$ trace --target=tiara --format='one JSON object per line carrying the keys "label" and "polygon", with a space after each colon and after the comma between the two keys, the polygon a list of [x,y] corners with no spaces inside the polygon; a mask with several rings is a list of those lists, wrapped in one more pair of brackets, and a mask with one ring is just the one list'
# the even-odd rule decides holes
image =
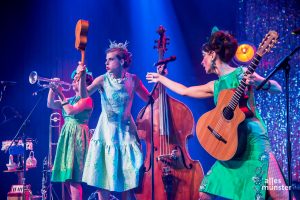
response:
{"label": "tiara", "polygon": [[113,41],[109,40],[110,44],[109,47],[110,49],[114,48],[118,48],[128,51],[127,48],[127,47],[129,43],[127,40],[123,43],[118,43],[115,41]]}

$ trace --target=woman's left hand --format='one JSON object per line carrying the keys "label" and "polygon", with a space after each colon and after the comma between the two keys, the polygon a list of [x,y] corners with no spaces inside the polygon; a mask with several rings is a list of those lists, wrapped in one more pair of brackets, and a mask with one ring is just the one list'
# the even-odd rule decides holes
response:
{"label": "woman's left hand", "polygon": [[259,85],[262,80],[260,80],[260,77],[259,77],[254,74],[250,74],[246,76],[245,75],[246,80],[246,84],[249,85],[255,86],[255,87]]}
{"label": "woman's left hand", "polygon": [[57,83],[51,82],[49,85],[50,88],[57,94],[62,94],[62,86],[61,85]]}

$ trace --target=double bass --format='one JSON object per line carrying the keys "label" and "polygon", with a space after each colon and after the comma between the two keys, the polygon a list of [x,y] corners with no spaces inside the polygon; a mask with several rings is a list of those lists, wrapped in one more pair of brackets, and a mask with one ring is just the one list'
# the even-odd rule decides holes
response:
{"label": "double bass", "polygon": [[[165,88],[162,84],[158,84],[158,97],[153,104],[153,119],[151,117],[151,110],[150,106],[143,108],[138,115],[137,120],[137,128],[140,139],[145,141],[146,147],[146,154],[144,164],[144,173],[142,181],[136,192],[136,197],[138,200],[153,199],[153,194],[156,200],[194,200],[198,199],[198,190],[203,177],[203,171],[199,161],[192,160],[187,150],[186,145],[187,139],[192,136],[194,124],[194,119],[192,113],[188,107],[181,102],[169,96],[166,92]],[[161,25],[157,31],[160,37],[156,42],[159,55],[160,62],[163,58],[168,40],[165,35],[165,29]],[[153,127],[153,164],[151,162],[151,127]],[[154,183],[152,183],[152,176],[154,176]],[[154,194],[151,193],[154,188]],[[153,126],[151,124],[152,119],[153,121]]]}

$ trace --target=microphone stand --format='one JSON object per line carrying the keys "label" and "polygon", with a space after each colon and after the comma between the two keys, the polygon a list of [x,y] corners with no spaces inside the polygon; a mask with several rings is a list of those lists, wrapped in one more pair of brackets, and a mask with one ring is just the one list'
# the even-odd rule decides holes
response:
{"label": "microphone stand", "polygon": [[[154,130],[153,132],[154,127],[154,123],[153,119],[154,114],[153,110],[154,100],[153,95],[158,85],[158,82],[156,82],[154,86],[154,87],[150,93],[148,101],[144,108],[144,109],[141,114],[140,119],[142,119],[146,110],[146,109],[149,105],[151,106],[150,108],[151,128],[150,134],[151,134],[150,138],[151,144],[150,160],[151,172],[152,173],[151,178],[151,188],[152,198],[150,199],[154,200],[155,199],[154,186]],[[166,68],[167,66],[167,64],[164,64],[162,71],[163,73]]]}
{"label": "microphone stand", "polygon": [[5,92],[6,86],[7,85],[3,85],[3,88],[1,88],[0,93],[0,103],[2,101],[3,93]]}
{"label": "microphone stand", "polygon": [[1,122],[0,123],[0,127],[5,124],[12,121],[18,117],[14,116],[8,119],[6,119]]}
{"label": "microphone stand", "polygon": [[287,148],[286,146],[287,153],[288,173],[288,184],[291,188],[289,191],[289,200],[293,199],[292,198],[292,190],[293,190],[292,186],[291,159],[292,158],[291,151],[290,131],[289,113],[290,109],[289,100],[289,78],[290,66],[289,62],[294,53],[296,53],[300,48],[300,46],[297,46],[291,53],[280,60],[273,70],[265,79],[256,89],[257,90],[261,89],[268,80],[279,70],[283,69],[285,72],[285,76],[286,96],[286,106],[287,112],[286,117],[287,133]]}
{"label": "microphone stand", "polygon": [[[25,195],[26,179],[26,165],[25,158],[26,144],[26,140],[24,131],[23,130],[22,141],[24,146],[23,153],[21,161],[23,169],[23,179],[22,177],[23,192],[22,197],[23,195],[23,199],[25,199]],[[10,148],[16,139],[19,135],[22,129],[28,124],[29,120],[30,117],[37,106],[43,97],[43,95],[39,97],[39,98],[36,102],[34,106],[31,110],[30,112],[21,125],[9,146],[6,150],[5,153],[7,153],[7,152]]]}
{"label": "microphone stand", "polygon": [[[10,108],[11,112],[14,112],[14,116],[11,116],[11,117],[7,119],[5,115],[5,119],[4,120],[0,122],[0,127],[5,124],[10,122],[16,119],[20,119],[23,117],[11,106],[4,106],[3,108],[2,106],[1,113],[3,113],[5,109]],[[0,98],[1,100],[1,96]]]}

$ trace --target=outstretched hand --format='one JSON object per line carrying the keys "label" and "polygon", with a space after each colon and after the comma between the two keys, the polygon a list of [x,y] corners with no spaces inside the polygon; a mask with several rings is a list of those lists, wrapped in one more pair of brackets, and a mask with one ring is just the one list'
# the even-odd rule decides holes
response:
{"label": "outstretched hand", "polygon": [[149,72],[146,74],[146,78],[148,81],[148,83],[154,83],[159,82],[159,79],[161,75],[157,73],[153,72]]}
{"label": "outstretched hand", "polygon": [[157,66],[157,73],[153,72],[149,72],[146,74],[146,78],[148,81],[148,83],[156,83],[160,81],[161,76],[165,76],[169,73],[168,72],[167,68],[164,69],[164,64],[162,65]]}

